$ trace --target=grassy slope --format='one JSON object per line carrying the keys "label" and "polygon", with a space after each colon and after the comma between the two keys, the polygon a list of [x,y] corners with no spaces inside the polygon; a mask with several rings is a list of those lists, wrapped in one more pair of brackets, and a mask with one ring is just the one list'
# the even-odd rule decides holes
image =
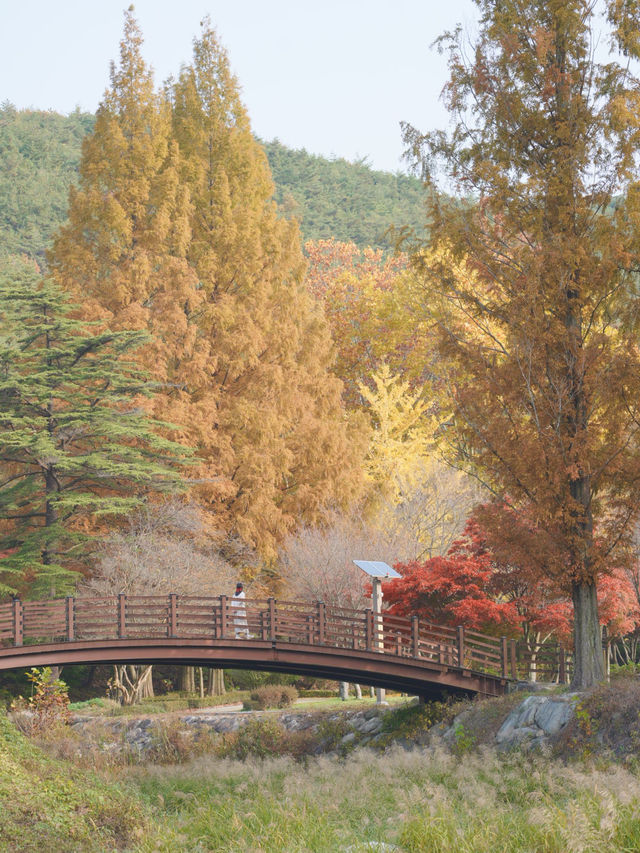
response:
{"label": "grassy slope", "polygon": [[[159,850],[206,850],[236,853],[241,851],[327,853],[344,849],[363,850],[366,842],[394,844],[407,853],[450,853],[478,853],[596,851],[615,853],[640,850],[640,781],[626,770],[580,770],[541,758],[472,753],[463,757],[446,752],[395,748],[381,756],[360,749],[345,761],[324,757],[312,760],[305,766],[286,758],[255,762],[223,761],[206,757],[183,766],[131,769],[131,779],[161,816],[169,815],[170,834],[164,838]],[[142,850],[156,849],[143,842]]]}
{"label": "grassy slope", "polygon": [[72,763],[55,760],[47,756],[17,731],[4,714],[0,714],[0,850],[14,853],[49,849],[58,853],[65,851],[104,851],[132,849],[143,835],[150,833],[155,839],[155,832],[151,832],[147,811],[136,798],[115,783],[105,783],[92,775],[75,769]]}
{"label": "grassy slope", "polygon": [[[596,850],[608,853],[640,850],[640,781],[636,768],[628,769],[616,764],[566,763],[546,757],[519,753],[504,755],[462,742],[451,752],[436,746],[406,751],[394,745],[383,754],[357,749],[344,759],[334,756],[309,757],[301,762],[285,756],[239,761],[208,754],[182,764],[112,767],[111,778],[127,781],[126,787],[78,770],[72,762],[48,759],[0,717],[0,851],[27,851],[45,849],[71,851],[127,849],[139,853],[158,851],[224,851],[228,853],[327,853],[342,850],[363,851],[367,842],[394,844],[407,853],[459,851],[463,853],[559,853]],[[429,709],[402,708],[389,715],[389,730],[410,740],[431,722]],[[473,724],[478,743],[494,729],[507,704],[493,700],[483,716],[483,702],[474,707],[480,718]],[[629,681],[622,690],[614,684],[618,710],[637,709],[638,691]],[[588,706],[592,719],[611,699],[596,690]]]}

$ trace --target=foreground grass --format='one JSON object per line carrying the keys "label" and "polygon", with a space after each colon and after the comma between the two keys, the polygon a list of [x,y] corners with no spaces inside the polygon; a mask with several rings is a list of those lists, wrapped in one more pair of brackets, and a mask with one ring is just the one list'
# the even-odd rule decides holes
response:
{"label": "foreground grass", "polygon": [[207,756],[182,767],[154,767],[130,769],[125,775],[168,826],[161,844],[142,840],[140,851],[250,851],[299,853],[365,849],[366,842],[387,842],[408,853],[469,853],[525,851],[568,853],[580,851],[637,851],[640,847],[640,782],[637,776],[617,766],[608,770],[576,769],[543,758],[501,757],[489,751],[458,756],[436,750],[405,751],[397,748],[381,756],[358,750],[343,761],[333,758],[312,759],[304,766],[286,757],[262,762],[214,760]]}
{"label": "foreground grass", "polygon": [[32,853],[39,850],[66,851],[107,851],[133,849],[142,837],[156,838],[145,804],[114,782],[107,782],[77,769],[71,763],[58,761],[47,756],[20,734],[2,713],[0,719],[0,851]]}

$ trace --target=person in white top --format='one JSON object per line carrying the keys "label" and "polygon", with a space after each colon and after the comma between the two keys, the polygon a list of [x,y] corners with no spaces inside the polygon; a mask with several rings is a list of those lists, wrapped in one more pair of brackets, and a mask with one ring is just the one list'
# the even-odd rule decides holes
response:
{"label": "person in white top", "polygon": [[246,610],[244,604],[245,594],[242,582],[236,583],[236,589],[231,601],[231,606],[234,610],[233,621],[236,639],[249,639],[249,634]]}

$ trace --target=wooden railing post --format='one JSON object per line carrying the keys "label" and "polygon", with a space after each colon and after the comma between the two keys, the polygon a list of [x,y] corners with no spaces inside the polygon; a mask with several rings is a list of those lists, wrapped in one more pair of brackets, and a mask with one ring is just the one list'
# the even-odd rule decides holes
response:
{"label": "wooden railing post", "polygon": [[228,621],[227,606],[227,595],[220,595],[220,605],[219,635],[218,639],[225,639],[227,634],[227,625]]}
{"label": "wooden railing post", "polygon": [[75,638],[75,599],[68,595],[66,598],[65,610],[66,618],[66,637],[67,641],[73,641]]}
{"label": "wooden railing post", "polygon": [[274,598],[270,597],[268,600],[269,612],[269,638],[272,642],[276,640],[276,602]]}
{"label": "wooden railing post", "polygon": [[126,603],[127,595],[122,593],[118,595],[117,614],[118,630],[118,638],[126,638]]}
{"label": "wooden railing post", "polygon": [[13,622],[14,646],[23,646],[23,606],[21,601],[17,598],[13,600]]}
{"label": "wooden railing post", "polygon": [[314,645],[314,627],[313,618],[311,615],[307,615],[306,619],[307,625],[307,641],[309,645]]}
{"label": "wooden railing post", "polygon": [[373,651],[373,639],[374,627],[373,612],[371,608],[367,608],[365,611],[365,629],[366,651]]}
{"label": "wooden railing post", "polygon": [[500,637],[500,653],[502,673],[503,678],[508,678],[508,642],[506,637]]}
{"label": "wooden railing post", "polygon": [[511,639],[510,644],[509,653],[510,651],[510,663],[511,679],[517,680],[518,675],[517,674],[516,651],[516,643],[515,639]]}
{"label": "wooden railing post", "polygon": [[169,596],[169,613],[167,627],[168,638],[176,638],[178,633],[177,622],[177,594],[171,593]]}
{"label": "wooden railing post", "polygon": [[317,607],[318,631],[318,641],[320,645],[325,645],[326,612],[326,606],[323,601],[318,601],[316,605]]}
{"label": "wooden railing post", "polygon": [[603,624],[602,629],[602,641],[604,664],[604,670],[607,681],[610,677],[610,644],[607,626]]}
{"label": "wooden railing post", "polygon": [[399,629],[396,633],[396,653],[398,656],[402,656],[402,633]]}
{"label": "wooden railing post", "polygon": [[417,658],[420,657],[419,632],[419,617],[413,614],[411,623],[412,641],[412,649],[413,657]]}
{"label": "wooden railing post", "polygon": [[558,678],[560,684],[567,684],[567,679],[566,656],[565,650],[561,645],[558,650]]}
{"label": "wooden railing post", "polygon": [[438,644],[438,660],[440,664],[447,664],[446,657],[446,646],[442,644]]}
{"label": "wooden railing post", "polygon": [[465,642],[464,631],[464,626],[457,626],[456,630],[457,652],[458,666],[464,669]]}

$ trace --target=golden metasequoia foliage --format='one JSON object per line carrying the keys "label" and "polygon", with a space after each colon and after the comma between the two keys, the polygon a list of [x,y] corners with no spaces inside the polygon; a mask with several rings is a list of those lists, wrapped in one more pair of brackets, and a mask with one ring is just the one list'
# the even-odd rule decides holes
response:
{"label": "golden metasequoia foliage", "polygon": [[180,184],[178,146],[171,137],[170,106],[155,94],[152,77],[141,56],[142,38],[130,11],[126,14],[125,31],[120,47],[120,64],[111,68],[110,85],[97,112],[94,133],[84,141],[79,186],[71,190],[68,222],[60,231],[48,259],[56,279],[81,302],[86,319],[100,319],[112,329],[149,329],[154,340],[143,352],[144,365],[163,386],[155,406],[155,414],[185,426],[180,437],[192,441],[191,423],[199,421],[187,383],[197,383],[206,370],[207,348],[193,319],[202,299],[195,274],[184,258],[190,237],[189,222],[190,205],[188,191]]}
{"label": "golden metasequoia foliage", "polygon": [[[432,190],[430,206],[431,251],[417,253],[415,263],[423,282],[422,309],[438,336],[440,381],[449,393],[452,415],[442,430],[459,462],[470,467],[498,496],[516,509],[522,505],[554,544],[538,569],[559,578],[572,593],[575,612],[576,684],[586,686],[602,676],[596,593],[597,576],[620,549],[640,508],[640,410],[640,356],[637,343],[640,194],[636,178],[640,145],[639,120],[640,82],[630,74],[626,61],[597,64],[592,41],[594,4],[585,0],[506,0],[500,3],[478,0],[480,28],[471,50],[459,32],[444,37],[450,51],[450,81],[444,93],[455,124],[451,135],[437,133],[426,136],[406,127],[406,138],[423,166]],[[607,3],[613,29],[612,48],[638,53],[626,34],[632,9],[627,4]],[[448,182],[465,204],[437,192],[435,180],[440,164]]]}
{"label": "golden metasequoia foliage", "polygon": [[88,315],[122,328],[148,327],[155,341],[145,354],[146,363],[164,388],[156,400],[155,415],[177,426],[179,435],[196,449],[198,463],[192,471],[192,495],[209,512],[212,524],[258,548],[267,559],[274,555],[278,541],[301,519],[319,519],[326,504],[345,502],[357,490],[362,441],[350,433],[341,404],[341,383],[328,373],[334,355],[325,322],[302,286],[305,267],[296,224],[277,218],[270,173],[263,150],[255,140],[226,56],[207,21],[194,45],[194,59],[160,97],[154,90],[151,74],[141,57],[141,35],[129,10],[118,65],[111,70],[111,83],[98,112],[95,130],[83,149],[80,184],[71,196],[69,221],[55,242],[50,261],[56,277],[70,290],[83,294]]}

